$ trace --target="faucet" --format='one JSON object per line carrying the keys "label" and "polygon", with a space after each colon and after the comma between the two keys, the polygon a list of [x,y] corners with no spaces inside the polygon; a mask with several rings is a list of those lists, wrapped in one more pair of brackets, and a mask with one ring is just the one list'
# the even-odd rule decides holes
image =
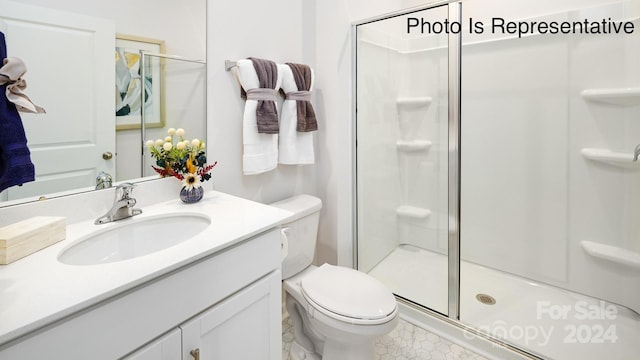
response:
{"label": "faucet", "polygon": [[640,155],[640,144],[639,144],[635,147],[634,152],[634,156],[633,161],[636,162],[637,162]]}
{"label": "faucet", "polygon": [[108,188],[112,186],[112,179],[111,175],[101,170],[96,179],[96,185],[95,189],[101,189]]}
{"label": "faucet", "polygon": [[110,210],[104,215],[95,220],[94,224],[98,225],[131,217],[142,213],[142,210],[134,207],[136,203],[136,199],[131,197],[131,194],[135,185],[131,183],[123,183],[116,187],[114,204]]}

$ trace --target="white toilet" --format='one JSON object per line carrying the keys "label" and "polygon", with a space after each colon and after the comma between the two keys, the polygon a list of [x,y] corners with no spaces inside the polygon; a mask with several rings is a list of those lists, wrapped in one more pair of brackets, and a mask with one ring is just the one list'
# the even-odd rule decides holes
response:
{"label": "white toilet", "polygon": [[319,214],[322,204],[320,199],[307,195],[300,195],[271,204],[273,206],[293,212],[282,227],[282,242],[283,250],[282,273],[283,283],[286,294],[286,308],[292,320],[294,331],[294,339],[290,354],[293,360],[311,359],[316,360],[374,360],[374,343],[377,338],[388,333],[396,327],[398,320],[398,307],[394,296],[383,284],[368,275],[352,269],[325,264],[319,267],[311,265],[314,257],[319,219]]}

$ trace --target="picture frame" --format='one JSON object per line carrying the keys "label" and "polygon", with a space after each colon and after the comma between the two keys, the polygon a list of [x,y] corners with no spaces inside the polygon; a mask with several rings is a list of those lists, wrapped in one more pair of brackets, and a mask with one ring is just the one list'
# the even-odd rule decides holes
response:
{"label": "picture frame", "polygon": [[164,72],[162,68],[164,64],[164,59],[157,57],[145,57],[145,82],[140,81],[140,65],[141,51],[160,54],[165,54],[165,45],[163,40],[154,39],[122,34],[116,34],[115,62],[116,72],[115,104],[116,130],[140,129],[142,120],[141,111],[142,100],[141,96],[143,85],[147,95],[144,102],[145,110],[145,128],[161,128],[165,126]]}

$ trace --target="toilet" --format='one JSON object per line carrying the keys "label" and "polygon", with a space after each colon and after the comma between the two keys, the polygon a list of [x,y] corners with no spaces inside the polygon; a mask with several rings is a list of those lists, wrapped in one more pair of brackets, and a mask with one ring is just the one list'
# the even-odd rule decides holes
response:
{"label": "toilet", "polygon": [[270,205],[292,212],[291,216],[285,220],[282,226],[282,271],[283,285],[286,295],[286,307],[293,324],[294,339],[290,352],[291,360],[374,360],[374,341],[394,329],[398,321],[398,307],[394,296],[382,283],[368,275],[353,269],[325,264],[318,267],[311,265],[314,257],[319,219],[319,214],[322,204],[320,199],[307,195],[299,195]]}

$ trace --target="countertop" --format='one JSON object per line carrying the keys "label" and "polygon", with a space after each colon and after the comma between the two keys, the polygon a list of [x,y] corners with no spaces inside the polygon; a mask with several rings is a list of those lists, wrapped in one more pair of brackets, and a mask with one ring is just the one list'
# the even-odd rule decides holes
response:
{"label": "countertop", "polygon": [[[66,239],[62,241],[8,265],[0,265],[0,346],[47,325],[147,282],[188,264],[213,254],[278,225],[292,214],[287,211],[215,191],[208,191],[200,202],[193,204],[184,204],[178,199],[163,202],[142,208],[143,213],[132,218],[102,225],[94,225],[94,219],[68,224]],[[172,247],[133,259],[98,265],[67,265],[58,261],[58,254],[79,239],[96,230],[119,225],[131,220],[171,213],[203,213],[210,217],[211,223],[205,230],[188,240]]]}

